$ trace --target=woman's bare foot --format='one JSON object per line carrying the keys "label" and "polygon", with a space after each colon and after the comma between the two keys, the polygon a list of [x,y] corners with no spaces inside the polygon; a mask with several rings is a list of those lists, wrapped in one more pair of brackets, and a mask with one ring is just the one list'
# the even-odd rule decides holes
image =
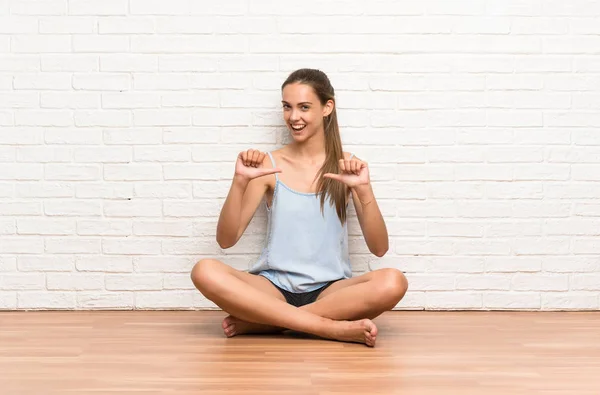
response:
{"label": "woman's bare foot", "polygon": [[227,337],[232,337],[238,335],[254,333],[254,334],[263,333],[275,333],[280,332],[285,329],[283,328],[261,324],[247,322],[237,318],[230,315],[223,320],[222,325],[224,332]]}
{"label": "woman's bare foot", "polygon": [[369,318],[356,321],[340,321],[336,323],[336,328],[333,330],[331,338],[342,341],[351,342],[363,343],[370,347],[374,347],[376,342],[376,338],[378,330],[374,323]]}

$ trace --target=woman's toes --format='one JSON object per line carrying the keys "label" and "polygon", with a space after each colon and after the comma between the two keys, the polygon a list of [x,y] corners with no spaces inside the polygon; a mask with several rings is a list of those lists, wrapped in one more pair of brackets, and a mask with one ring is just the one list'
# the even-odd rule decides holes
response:
{"label": "woman's toes", "polygon": [[226,328],[225,327],[224,333],[227,335],[225,336],[231,337],[235,335],[235,325],[231,325]]}
{"label": "woman's toes", "polygon": [[374,339],[377,335],[378,330],[376,326],[373,326],[373,327],[370,332],[370,334]]}

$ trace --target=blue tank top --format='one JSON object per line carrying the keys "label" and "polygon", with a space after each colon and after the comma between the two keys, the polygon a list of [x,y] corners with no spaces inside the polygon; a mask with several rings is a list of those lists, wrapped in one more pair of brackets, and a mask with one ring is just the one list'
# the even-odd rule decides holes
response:
{"label": "blue tank top", "polygon": [[[326,198],[322,214],[321,212],[319,195],[315,193],[304,193],[293,190],[279,180],[277,173],[275,173],[276,181],[271,207],[267,206],[268,217],[266,242],[258,261],[250,268],[249,273],[262,275],[278,286],[290,292],[309,292],[324,286],[330,281],[352,277],[349,259],[347,223],[341,224],[334,206],[332,206]],[[272,165],[276,167],[273,156],[268,152]]]}

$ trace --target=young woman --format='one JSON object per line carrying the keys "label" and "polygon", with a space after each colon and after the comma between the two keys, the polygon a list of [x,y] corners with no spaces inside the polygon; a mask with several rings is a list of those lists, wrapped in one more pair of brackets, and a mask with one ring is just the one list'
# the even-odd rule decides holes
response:
{"label": "young woman", "polygon": [[408,282],[400,270],[387,268],[352,277],[348,253],[347,206],[352,199],[368,249],[379,258],[388,251],[388,233],[371,187],[367,164],[349,153],[343,152],[338,125],[333,87],[324,72],[312,69],[300,69],[290,74],[282,86],[282,102],[284,119],[293,139],[291,143],[276,151],[265,153],[250,149],[238,155],[232,185],[221,212],[217,228],[217,241],[223,249],[237,244],[261,202],[265,198],[268,212],[268,224],[266,244],[258,261],[248,272],[238,271],[215,259],[202,259],[194,267],[190,276],[200,292],[230,315],[224,319],[222,326],[227,337],[248,333],[270,333],[289,329],[339,341],[358,342],[371,346],[376,344],[377,328],[371,320],[394,307],[407,292]]}

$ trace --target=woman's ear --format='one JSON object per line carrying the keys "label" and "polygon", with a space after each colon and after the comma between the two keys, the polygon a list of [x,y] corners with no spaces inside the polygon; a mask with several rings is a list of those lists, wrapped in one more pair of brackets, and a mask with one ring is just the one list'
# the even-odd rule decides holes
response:
{"label": "woman's ear", "polygon": [[324,107],[323,116],[324,117],[326,117],[330,115],[333,111],[335,105],[333,99],[332,101],[331,99],[327,101]]}

